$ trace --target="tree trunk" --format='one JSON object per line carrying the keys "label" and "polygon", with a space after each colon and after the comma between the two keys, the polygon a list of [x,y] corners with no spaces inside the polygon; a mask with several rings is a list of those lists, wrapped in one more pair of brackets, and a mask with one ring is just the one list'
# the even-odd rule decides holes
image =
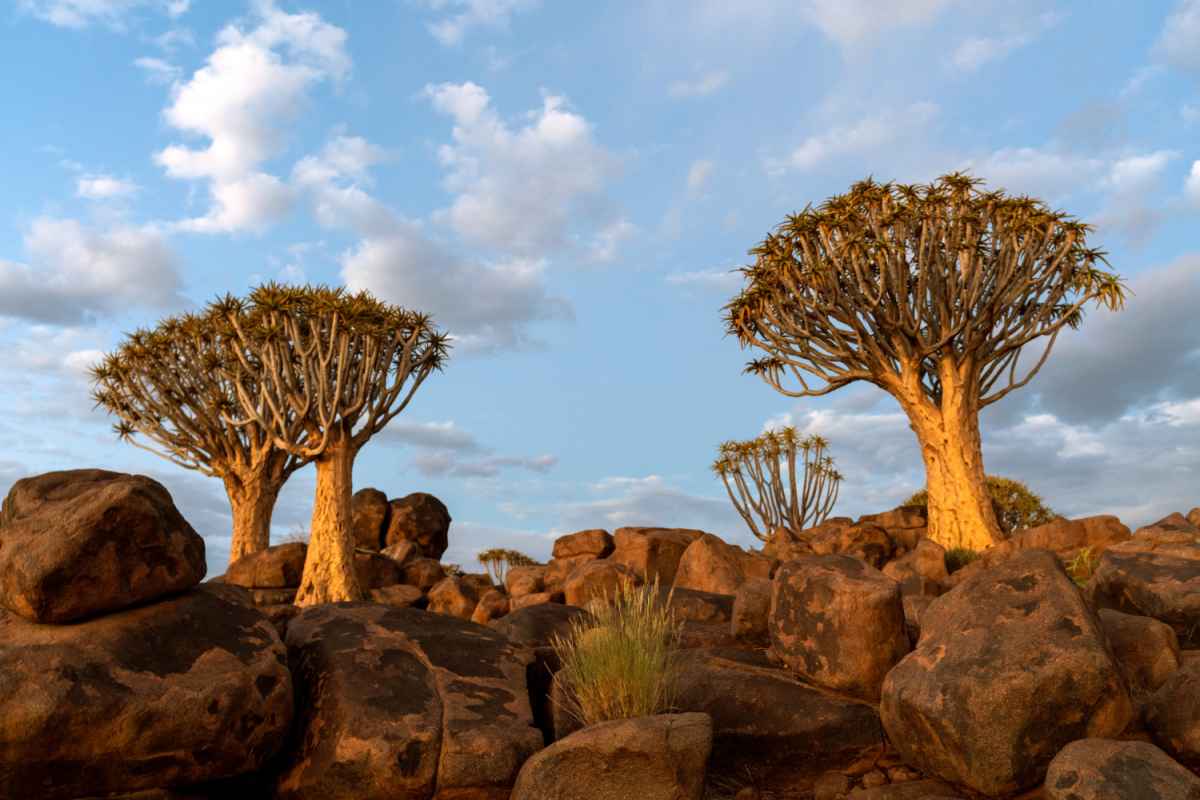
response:
{"label": "tree trunk", "polygon": [[316,486],[309,545],[300,587],[294,603],[300,607],[324,603],[362,600],[362,593],[356,576],[351,512],[352,472],[356,451],[348,441],[333,442],[324,455],[316,460]]}
{"label": "tree trunk", "polygon": [[264,550],[270,545],[270,527],[273,510],[281,486],[269,480],[243,482],[232,476],[225,479],[225,488],[231,505],[233,518],[233,530],[230,557],[230,563],[246,555]]}
{"label": "tree trunk", "polygon": [[961,372],[945,365],[941,374],[942,397],[941,408],[936,407],[922,392],[918,396],[911,386],[900,401],[908,416],[921,448],[927,476],[928,516],[928,537],[945,548],[964,548],[980,551],[1000,540],[1002,536],[986,483],[978,421],[978,394],[961,373],[969,374],[969,365],[961,368]]}

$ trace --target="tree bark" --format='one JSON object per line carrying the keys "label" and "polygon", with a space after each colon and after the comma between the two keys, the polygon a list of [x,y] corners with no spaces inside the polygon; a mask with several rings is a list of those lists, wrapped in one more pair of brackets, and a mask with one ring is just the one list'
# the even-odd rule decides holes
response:
{"label": "tree bark", "polygon": [[225,480],[225,488],[231,505],[233,518],[233,531],[230,556],[230,563],[246,555],[264,550],[270,545],[270,527],[273,511],[281,486],[269,480],[262,480],[245,482],[228,476]]}
{"label": "tree bark", "polygon": [[911,383],[899,399],[919,442],[927,475],[928,537],[945,548],[963,548],[980,551],[1000,540],[1002,535],[986,483],[978,421],[977,393],[971,385],[973,379],[969,364],[957,369],[946,363],[941,371],[942,402],[939,408]]}
{"label": "tree bark", "polygon": [[294,603],[300,607],[324,603],[361,600],[363,596],[357,578],[355,567],[351,507],[353,463],[357,452],[351,443],[343,439],[331,444],[325,453],[316,460],[316,486],[309,545],[300,587]]}

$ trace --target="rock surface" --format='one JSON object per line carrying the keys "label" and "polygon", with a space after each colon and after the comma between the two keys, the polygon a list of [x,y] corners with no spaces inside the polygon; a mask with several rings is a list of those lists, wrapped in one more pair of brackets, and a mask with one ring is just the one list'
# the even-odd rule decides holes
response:
{"label": "rock surface", "polygon": [[440,559],[448,546],[448,531],[452,519],[445,505],[436,497],[427,493],[417,492],[398,499],[391,500],[389,504],[389,520],[383,543],[386,548],[404,540],[411,541],[417,544],[423,557]]}
{"label": "rock surface", "polygon": [[747,580],[739,587],[735,596],[731,612],[731,632],[734,637],[743,641],[764,645],[769,643],[768,622],[772,591],[772,581],[761,578],[752,578]]}
{"label": "rock surface", "polygon": [[623,585],[637,585],[641,582],[634,571],[627,566],[605,559],[587,562],[576,568],[565,581],[563,589],[567,604],[584,607],[591,601],[603,601],[606,597],[611,600]]}
{"label": "rock surface", "polygon": [[508,595],[513,598],[540,592],[544,590],[545,578],[547,567],[542,565],[532,565],[510,567],[505,576],[505,584]]}
{"label": "rock surface", "polygon": [[537,753],[524,765],[511,795],[512,800],[685,800],[702,800],[706,768],[713,741],[712,722],[705,714],[683,713],[634,718],[600,723],[575,733]]}
{"label": "rock surface", "polygon": [[1060,751],[1050,763],[1045,782],[1045,800],[1200,800],[1200,778],[1190,772],[1153,745],[1144,742],[1101,739],[1082,739],[1070,743]]}
{"label": "rock surface", "polygon": [[387,496],[380,490],[372,488],[365,488],[353,493],[351,504],[352,526],[355,546],[376,551],[381,549],[385,532],[386,532],[390,509]]}
{"label": "rock surface", "polygon": [[97,470],[75,470],[48,473],[16,481],[4,501],[0,531],[0,605],[30,620],[45,623],[64,623],[124,608],[186,590],[202,581],[206,570],[204,541],[179,513],[165,487],[148,477]]}
{"label": "rock surface", "polygon": [[1016,792],[1038,784],[1056,752],[1073,739],[1112,737],[1122,732],[1134,714],[1124,676],[1112,657],[1099,622],[1052,552],[1040,550],[1021,551],[993,568],[977,574],[933,602],[921,617],[921,638],[917,647],[888,673],[882,689],[881,715],[890,740],[911,765],[930,775],[992,795]]}
{"label": "rock surface", "polygon": [[637,527],[623,527],[614,531],[614,550],[610,557],[614,561],[624,564],[634,570],[644,582],[651,583],[657,580],[660,586],[671,586],[675,580],[679,563],[687,547],[704,533],[698,530]]}
{"label": "rock surface", "polygon": [[1144,711],[1145,722],[1156,743],[1174,758],[1193,768],[1200,768],[1200,660],[1184,659],[1181,668],[1171,675],[1155,693],[1147,704]]}
{"label": "rock surface", "polygon": [[230,563],[224,576],[224,582],[249,588],[278,589],[299,587],[303,571],[308,545],[300,541],[270,546],[265,550],[249,554]]}
{"label": "rock surface", "polygon": [[1183,647],[1190,647],[1200,643],[1200,542],[1191,539],[1190,534],[1168,533],[1164,535],[1141,534],[1124,543],[1108,548],[1102,556],[1086,588],[1089,599],[1096,608],[1110,608],[1127,613],[1151,617],[1168,624],[1174,629]]}
{"label": "rock surface", "polygon": [[614,548],[613,537],[604,529],[587,529],[562,536],[555,540],[552,550],[552,557],[557,560],[585,556],[589,556],[594,559],[604,558],[611,554]]}
{"label": "rock surface", "polygon": [[283,644],[267,617],[249,605],[240,588],[209,584],[173,598],[70,625],[38,625],[0,611],[0,797],[50,800],[189,784],[250,772],[261,768],[282,744],[292,719],[292,685]]}
{"label": "rock surface", "polygon": [[687,548],[680,559],[673,584],[680,588],[691,589],[719,594],[734,595],[741,583],[749,577],[770,578],[771,561],[761,554],[751,554],[711,534],[704,533],[693,541]]}
{"label": "rock surface", "polygon": [[297,696],[307,713],[301,721],[300,742],[280,776],[277,791],[278,800],[428,800],[432,797],[506,799],[522,763],[543,745],[541,733],[533,727],[525,681],[528,653],[494,630],[448,616],[357,602],[308,607],[289,623],[287,641]]}
{"label": "rock surface", "polygon": [[1133,689],[1148,692],[1154,692],[1180,667],[1180,650],[1176,635],[1170,626],[1148,617],[1130,615],[1108,609],[1101,609],[1098,613],[1105,635],[1119,664],[1123,667]]}
{"label": "rock surface", "polygon": [[428,610],[434,613],[450,615],[464,620],[470,620],[479,600],[479,593],[473,584],[458,577],[445,577],[428,591]]}

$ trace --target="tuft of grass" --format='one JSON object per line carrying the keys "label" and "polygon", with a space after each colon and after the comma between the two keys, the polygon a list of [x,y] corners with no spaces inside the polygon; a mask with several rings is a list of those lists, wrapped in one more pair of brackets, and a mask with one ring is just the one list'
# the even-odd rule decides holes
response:
{"label": "tuft of grass", "polygon": [[668,597],[664,602],[656,582],[638,588],[625,581],[612,598],[607,596],[588,605],[590,613],[574,619],[566,636],[555,635],[552,644],[562,666],[553,679],[563,687],[567,711],[585,726],[605,721],[653,715],[671,710],[675,701],[679,671],[678,650],[681,627],[670,608]]}
{"label": "tuft of grass", "polygon": [[1094,572],[1100,559],[1092,554],[1092,547],[1088,546],[1081,549],[1065,566],[1067,573],[1078,586],[1084,587]]}
{"label": "tuft of grass", "polygon": [[945,556],[945,564],[948,572],[953,573],[979,558],[980,556],[979,552],[968,548],[960,547],[955,547],[946,551]]}

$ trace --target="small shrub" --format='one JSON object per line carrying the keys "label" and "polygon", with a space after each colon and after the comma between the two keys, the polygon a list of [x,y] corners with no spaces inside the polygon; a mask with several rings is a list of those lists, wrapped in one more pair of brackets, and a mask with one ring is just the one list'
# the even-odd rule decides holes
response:
{"label": "small shrub", "polygon": [[980,555],[977,551],[961,547],[957,547],[946,550],[945,557],[945,562],[948,573],[953,573],[970,563],[976,560]]}
{"label": "small shrub", "polygon": [[565,690],[566,710],[586,726],[600,722],[662,713],[673,707],[678,676],[678,647],[681,627],[655,583],[639,587],[624,582],[614,596],[590,604],[589,613],[574,620],[567,636],[555,636],[552,643],[562,666],[554,678]]}
{"label": "small shrub", "polygon": [[447,563],[442,565],[443,572],[446,577],[460,577],[465,574],[464,571],[459,564],[453,563]]}
{"label": "small shrub", "polygon": [[308,543],[310,537],[308,528],[302,524],[296,523],[280,541],[281,544],[290,543]]}
{"label": "small shrub", "polygon": [[1077,585],[1081,587],[1085,586],[1097,567],[1100,558],[1092,555],[1092,547],[1088,546],[1083,548],[1065,565],[1067,573]]}

